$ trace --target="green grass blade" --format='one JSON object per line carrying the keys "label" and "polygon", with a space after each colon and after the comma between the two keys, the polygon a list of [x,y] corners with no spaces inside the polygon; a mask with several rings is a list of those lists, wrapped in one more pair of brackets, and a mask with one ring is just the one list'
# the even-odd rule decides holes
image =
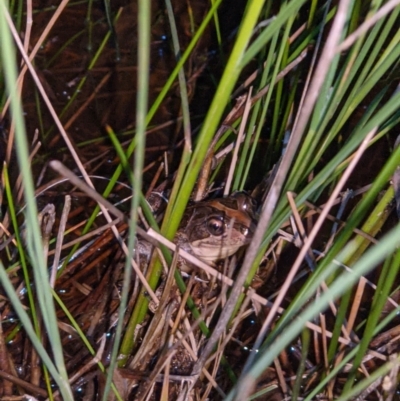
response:
{"label": "green grass blade", "polygon": [[[365,275],[375,267],[394,251],[398,245],[398,237],[400,234],[400,224],[382,238],[381,242],[366,252],[360,260],[353,266],[351,271],[342,273],[327,291],[320,296],[318,302],[308,307],[300,314],[297,317],[287,329],[281,332],[279,336],[265,349],[259,352],[258,357],[245,376],[239,380],[238,384],[228,395],[226,400],[233,400],[234,395],[238,386],[243,385],[247,387],[253,384],[255,379],[260,376],[279,354],[303,329],[307,321],[310,321],[327,307],[331,301],[339,297],[353,285],[355,284],[362,275]],[[350,242],[341,253],[338,259],[340,261],[346,258],[349,253],[354,251],[355,244]],[[321,281],[325,279],[338,269],[335,264],[330,264],[329,266],[320,277]],[[314,285],[314,290],[318,289],[318,285]]]}
{"label": "green grass blade", "polygon": [[146,118],[148,103],[149,74],[150,68],[150,38],[151,16],[151,4],[145,0],[140,0],[138,8],[138,65],[136,115],[136,134],[135,139],[136,143],[133,172],[133,180],[132,185],[133,191],[133,195],[131,203],[129,233],[128,242],[128,254],[125,262],[123,286],[121,294],[121,299],[119,309],[119,320],[116,329],[115,339],[110,360],[109,373],[107,377],[104,393],[102,397],[103,401],[107,400],[119,351],[122,335],[124,321],[123,317],[126,309],[131,282],[131,277],[132,271],[131,262],[133,255],[136,238],[136,230],[138,222],[138,212],[140,201],[140,196],[142,189],[142,181],[145,151],[146,129],[147,125]]}
{"label": "green grass blade", "polygon": [[[72,400],[72,393],[68,381],[67,371],[64,362],[60,337],[57,325],[57,319],[49,281],[46,263],[43,252],[43,245],[41,239],[41,234],[37,219],[38,213],[36,206],[32,173],[30,168],[28,146],[21,102],[16,85],[17,79],[17,67],[15,61],[15,53],[6,17],[8,13],[4,3],[0,7],[0,35],[2,39],[1,56],[5,71],[7,89],[11,99],[10,109],[15,125],[15,134],[17,146],[17,156],[23,179],[24,197],[27,207],[26,219],[27,235],[27,245],[32,264],[36,287],[42,289],[37,293],[39,303],[47,333],[52,349],[57,369],[57,374],[50,365],[49,370],[60,387],[60,391],[65,400]],[[6,273],[2,271],[2,281],[6,284],[4,274]],[[31,340],[36,342],[34,332]]]}
{"label": "green grass blade", "polygon": [[164,224],[161,230],[168,239],[172,239],[177,229],[185,208],[190,196],[210,143],[215,132],[240,72],[243,57],[259,15],[262,9],[263,1],[252,0],[248,5],[247,10],[242,22],[237,39],[233,48],[219,85],[199,135],[197,145],[194,151],[181,187],[179,194],[179,199],[174,204],[170,202],[172,220],[168,221],[168,225]]}

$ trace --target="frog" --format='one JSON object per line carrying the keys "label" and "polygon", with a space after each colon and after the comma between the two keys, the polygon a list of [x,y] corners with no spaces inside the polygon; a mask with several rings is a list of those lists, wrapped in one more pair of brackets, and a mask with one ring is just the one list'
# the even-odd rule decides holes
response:
{"label": "frog", "polygon": [[[212,264],[235,254],[242,247],[248,245],[252,238],[256,227],[257,215],[257,205],[255,200],[244,192],[236,192],[229,196],[194,202],[188,205],[173,241],[180,248],[208,264]],[[162,282],[156,291],[156,295],[160,299],[160,303],[155,304],[151,302],[149,307],[154,316],[145,332],[143,342],[147,347],[137,353],[128,366],[136,374],[146,372],[151,362],[164,346],[165,340],[162,336],[169,317],[174,316],[178,308],[180,294],[176,287],[172,285],[173,275],[163,278]],[[191,370],[194,360],[182,344],[179,344],[171,360],[170,370],[171,374],[180,375],[187,375]],[[199,309],[205,309],[207,304],[203,304],[203,297],[215,292],[218,287],[196,274],[196,278],[191,291],[192,298]],[[149,390],[147,381],[141,381],[138,388],[135,399],[139,399]],[[182,273],[194,272],[192,266],[180,258],[177,264]],[[184,332],[188,328],[181,324],[178,329]],[[165,292],[166,287],[170,290]]]}

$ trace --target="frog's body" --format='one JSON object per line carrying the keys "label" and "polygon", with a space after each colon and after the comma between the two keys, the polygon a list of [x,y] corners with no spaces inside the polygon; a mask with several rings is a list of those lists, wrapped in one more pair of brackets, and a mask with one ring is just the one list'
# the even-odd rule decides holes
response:
{"label": "frog's body", "polygon": [[[255,218],[256,208],[255,201],[249,196],[243,193],[236,193],[229,197],[197,202],[188,206],[182,219],[181,224],[175,236],[174,241],[180,248],[197,257],[208,264],[232,255],[241,247],[249,243],[255,230]],[[128,366],[136,371],[146,372],[151,362],[164,345],[161,333],[165,332],[165,318],[172,315],[174,320],[180,293],[168,280],[173,280],[173,275],[161,283],[156,293],[161,303],[150,303],[150,308],[155,315],[145,333],[143,343],[148,346],[136,354]],[[194,363],[193,357],[182,344],[178,344],[170,363],[170,373],[177,375],[189,375]],[[191,297],[199,308],[203,308],[208,299],[215,297],[217,289],[215,285],[211,286],[202,280],[194,281],[191,290]],[[150,258],[151,253],[151,247],[149,243],[144,241],[137,246],[138,253],[145,251],[140,257]],[[148,382],[144,381],[139,384],[137,392],[137,399],[148,391]],[[184,259],[178,262],[179,269],[185,271],[188,266]],[[179,326],[182,331],[186,330],[187,326],[183,324]],[[186,316],[191,315],[183,313],[179,317]],[[193,339],[196,334],[192,333]]]}

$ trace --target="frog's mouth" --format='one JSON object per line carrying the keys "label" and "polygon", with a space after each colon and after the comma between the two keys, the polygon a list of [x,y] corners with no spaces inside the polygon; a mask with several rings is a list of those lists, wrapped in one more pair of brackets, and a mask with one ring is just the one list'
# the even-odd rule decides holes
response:
{"label": "frog's mouth", "polygon": [[199,240],[193,241],[189,244],[193,252],[197,257],[206,262],[214,262],[232,255],[236,253],[238,249],[249,242],[249,238],[242,236],[238,238],[230,237],[223,238],[219,237],[210,237],[206,239]]}

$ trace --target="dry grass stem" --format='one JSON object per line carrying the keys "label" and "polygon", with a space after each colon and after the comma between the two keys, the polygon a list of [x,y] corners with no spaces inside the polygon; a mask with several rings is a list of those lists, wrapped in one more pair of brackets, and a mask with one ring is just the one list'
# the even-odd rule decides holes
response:
{"label": "dry grass stem", "polygon": [[[236,165],[238,159],[238,155],[241,143],[244,137],[244,133],[249,115],[250,111],[251,103],[252,88],[251,86],[248,92],[246,101],[243,115],[236,141],[232,157],[232,159],[225,186],[224,191],[224,196],[227,196],[231,191],[231,186]],[[251,130],[253,133],[253,128],[249,126],[248,133],[249,135]]]}

